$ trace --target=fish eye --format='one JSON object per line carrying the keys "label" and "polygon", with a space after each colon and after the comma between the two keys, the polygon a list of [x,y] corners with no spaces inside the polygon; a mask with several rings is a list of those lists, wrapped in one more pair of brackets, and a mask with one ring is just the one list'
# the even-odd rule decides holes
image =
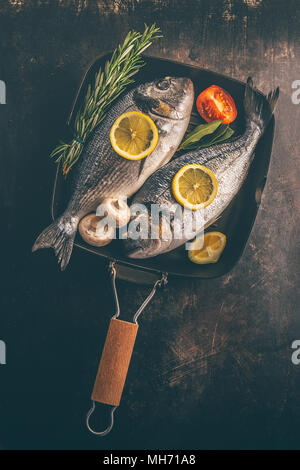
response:
{"label": "fish eye", "polygon": [[158,89],[163,90],[167,90],[169,88],[170,84],[171,83],[167,80],[165,79],[158,81],[156,85]]}

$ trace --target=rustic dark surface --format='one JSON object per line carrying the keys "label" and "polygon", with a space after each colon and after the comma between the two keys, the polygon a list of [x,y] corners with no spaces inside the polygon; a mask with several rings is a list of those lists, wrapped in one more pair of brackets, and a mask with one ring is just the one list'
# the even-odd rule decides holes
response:
{"label": "rustic dark surface", "polygon": [[[259,0],[155,0],[94,1],[88,0],[10,1],[0,2],[0,78],[7,84],[7,104],[0,106],[0,133],[2,220],[2,263],[0,338],[7,342],[7,366],[0,365],[0,448],[162,449],[185,448],[300,448],[300,367],[291,363],[291,342],[300,338],[299,302],[299,149],[298,138],[300,107],[291,102],[292,82],[300,78],[299,45],[299,1]],[[269,175],[257,219],[243,257],[231,273],[221,278],[204,282],[188,280],[170,282],[167,288],[155,297],[142,318],[122,403],[116,415],[116,426],[108,437],[100,439],[89,434],[84,424],[85,414],[90,405],[89,398],[113,307],[107,276],[98,258],[75,250],[69,267],[65,273],[59,272],[52,252],[48,250],[32,255],[30,251],[34,237],[50,222],[49,204],[55,165],[47,157],[61,135],[69,108],[83,71],[96,56],[116,45],[131,27],[142,29],[144,23],[158,22],[165,36],[151,47],[151,53],[208,68],[244,80],[252,73],[259,88],[266,91],[278,84],[282,92],[276,114],[277,127]],[[150,288],[119,282],[123,319],[128,319],[147,294]],[[98,427],[106,425],[98,416]]]}

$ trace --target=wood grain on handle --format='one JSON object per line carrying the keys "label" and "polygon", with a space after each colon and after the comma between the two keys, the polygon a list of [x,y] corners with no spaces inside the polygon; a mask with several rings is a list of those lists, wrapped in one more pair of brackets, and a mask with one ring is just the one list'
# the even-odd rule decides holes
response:
{"label": "wood grain on handle", "polygon": [[138,328],[137,324],[115,319],[111,319],[98,370],[91,398],[95,401],[115,406],[119,405],[121,398],[130,362]]}

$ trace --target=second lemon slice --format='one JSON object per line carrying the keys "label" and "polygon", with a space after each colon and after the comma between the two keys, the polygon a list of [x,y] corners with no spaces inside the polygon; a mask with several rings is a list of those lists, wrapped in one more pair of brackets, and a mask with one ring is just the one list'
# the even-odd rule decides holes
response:
{"label": "second lemon slice", "polygon": [[147,156],[153,151],[157,143],[158,137],[158,132],[154,122],[146,115],[140,112],[134,111],[129,111],[119,116],[113,125],[110,134],[111,143],[114,149],[117,153],[125,158],[132,160],[138,160]]}
{"label": "second lemon slice", "polygon": [[204,234],[204,238],[197,238],[192,242],[188,252],[188,256],[191,261],[197,264],[205,264],[216,263],[219,259],[225,247],[226,243],[226,235],[220,232],[208,232]]}
{"label": "second lemon slice", "polygon": [[182,167],[176,174],[172,183],[172,189],[175,199],[186,208],[193,210],[198,210],[206,207],[215,199],[217,192],[217,181],[215,176],[211,170],[204,166],[199,164],[190,164]]}

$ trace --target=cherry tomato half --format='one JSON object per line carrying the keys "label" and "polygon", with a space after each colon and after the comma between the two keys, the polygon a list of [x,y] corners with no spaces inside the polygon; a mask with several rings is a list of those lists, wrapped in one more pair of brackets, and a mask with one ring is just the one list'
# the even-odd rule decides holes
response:
{"label": "cherry tomato half", "polygon": [[202,118],[207,122],[218,120],[222,120],[223,124],[228,124],[232,122],[236,119],[237,114],[237,110],[233,99],[230,94],[220,87],[215,85],[212,85],[199,94],[196,103],[197,109]]}

